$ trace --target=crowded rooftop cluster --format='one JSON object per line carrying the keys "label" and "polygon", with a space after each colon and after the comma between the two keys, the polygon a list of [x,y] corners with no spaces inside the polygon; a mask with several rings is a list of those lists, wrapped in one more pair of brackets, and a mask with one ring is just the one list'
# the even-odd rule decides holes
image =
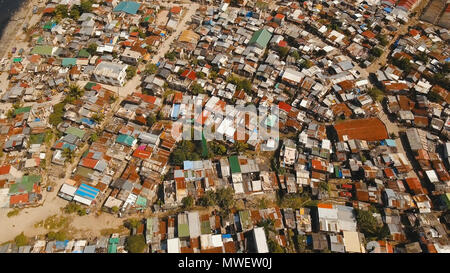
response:
{"label": "crowded rooftop cluster", "polygon": [[[0,117],[0,207],[21,210],[53,201],[47,196],[56,195],[67,201],[66,206],[80,206],[80,216],[103,213],[126,219],[126,233],[91,238],[62,234],[26,240],[22,233],[16,241],[0,246],[0,252],[59,252],[244,253],[248,252],[419,253],[450,253],[449,229],[450,225],[450,92],[449,4],[442,0],[292,1],[184,1],[161,4],[157,1],[134,1],[52,0],[43,4],[39,23],[26,29],[28,46],[9,54],[2,62],[7,78],[0,93],[3,112]],[[256,115],[243,111],[253,106]],[[207,137],[204,128],[210,129],[213,139]]]}

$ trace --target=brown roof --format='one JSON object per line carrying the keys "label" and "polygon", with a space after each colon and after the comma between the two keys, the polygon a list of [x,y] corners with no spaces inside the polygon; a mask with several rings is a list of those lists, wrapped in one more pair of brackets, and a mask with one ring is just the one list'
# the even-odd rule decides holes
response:
{"label": "brown roof", "polygon": [[334,127],[338,135],[340,141],[344,141],[343,136],[347,136],[348,139],[356,139],[370,141],[376,141],[383,140],[388,138],[388,134],[386,128],[384,124],[380,119],[376,118],[366,118],[368,119],[348,120],[344,121],[334,125]]}

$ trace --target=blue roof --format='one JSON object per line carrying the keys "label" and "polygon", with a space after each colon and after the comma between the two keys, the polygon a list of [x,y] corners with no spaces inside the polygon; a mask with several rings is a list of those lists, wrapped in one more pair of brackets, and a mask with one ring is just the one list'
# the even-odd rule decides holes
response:
{"label": "blue roof", "polygon": [[193,161],[185,161],[183,162],[184,166],[184,170],[189,170],[193,169],[194,166]]}
{"label": "blue roof", "polygon": [[95,123],[96,122],[88,118],[83,117],[82,119],[81,117],[81,122],[86,124],[89,125],[94,125]]}
{"label": "blue roof", "polygon": [[179,113],[180,109],[180,104],[174,104],[173,106],[172,115],[171,113],[171,118],[175,119],[178,118]]}
{"label": "blue roof", "polygon": [[224,234],[223,233],[222,238],[232,238],[231,234]]}
{"label": "blue roof", "polygon": [[141,4],[136,2],[128,1],[124,1],[122,2],[121,2],[115,7],[113,11],[116,12],[124,12],[130,14],[136,14]]}
{"label": "blue roof", "polygon": [[95,199],[99,192],[99,190],[91,186],[85,184],[81,184],[81,185],[75,193],[77,195],[91,200]]}
{"label": "blue roof", "polygon": [[396,143],[395,140],[390,139],[386,139],[385,141],[387,146],[394,147],[396,147]]}
{"label": "blue roof", "polygon": [[63,241],[56,241],[55,243],[55,247],[58,249],[65,249],[69,241],[67,240]]}
{"label": "blue roof", "polygon": [[385,7],[384,10],[385,11],[388,13],[389,13],[393,10],[391,8],[387,7]]}

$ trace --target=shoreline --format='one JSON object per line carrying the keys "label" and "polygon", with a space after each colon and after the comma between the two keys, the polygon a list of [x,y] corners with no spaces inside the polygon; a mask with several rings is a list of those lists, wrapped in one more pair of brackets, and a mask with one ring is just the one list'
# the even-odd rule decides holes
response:
{"label": "shoreline", "polygon": [[6,24],[0,37],[0,59],[7,57],[8,53],[10,53],[12,48],[14,47],[13,44],[14,41],[23,34],[22,28],[31,13],[32,16],[32,6],[38,4],[39,0],[25,0],[20,6],[12,15]]}

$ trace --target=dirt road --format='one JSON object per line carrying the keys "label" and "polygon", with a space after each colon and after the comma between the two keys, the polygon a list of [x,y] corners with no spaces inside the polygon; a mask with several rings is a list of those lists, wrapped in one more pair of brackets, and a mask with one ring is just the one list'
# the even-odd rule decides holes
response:
{"label": "dirt road", "polygon": [[188,25],[186,24],[195,13],[195,11],[201,6],[197,3],[191,3],[189,4],[181,4],[178,6],[182,6],[185,10],[187,7],[187,10],[183,16],[182,20],[180,21],[178,26],[175,32],[174,32],[160,45],[158,50],[156,54],[153,56],[152,61],[153,63],[157,63],[169,50],[172,43],[182,32],[188,28]]}

